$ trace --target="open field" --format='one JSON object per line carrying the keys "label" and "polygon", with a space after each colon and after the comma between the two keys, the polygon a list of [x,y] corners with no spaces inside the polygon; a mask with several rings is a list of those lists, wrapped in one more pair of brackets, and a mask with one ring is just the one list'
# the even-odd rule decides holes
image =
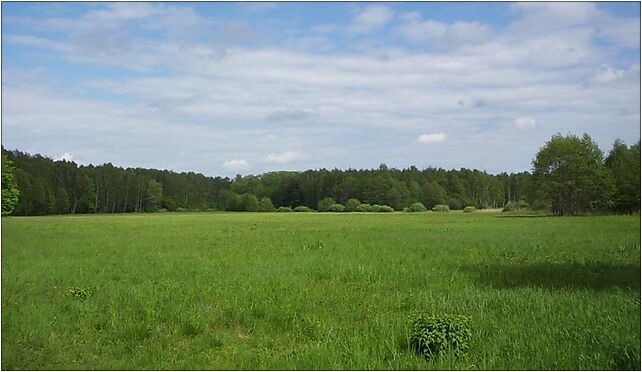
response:
{"label": "open field", "polygon": [[[640,369],[640,216],[570,217],[506,216],[498,213],[427,214],[203,213],[2,218],[2,369]],[[407,349],[410,316],[418,312],[430,314],[463,314],[472,317],[473,333],[468,354],[459,359],[446,355],[427,361]],[[77,286],[77,297],[67,292]]]}

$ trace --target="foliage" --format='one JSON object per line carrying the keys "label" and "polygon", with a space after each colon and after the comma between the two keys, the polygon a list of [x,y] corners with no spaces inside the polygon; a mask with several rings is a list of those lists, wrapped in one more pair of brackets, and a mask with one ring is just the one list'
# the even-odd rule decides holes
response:
{"label": "foliage", "polygon": [[345,210],[345,206],[337,203],[332,205],[326,210],[329,212],[342,212]]}
{"label": "foliage", "polygon": [[602,152],[588,134],[584,134],[581,138],[574,135],[563,136],[557,133],[540,150],[533,161],[533,182],[540,194],[532,196],[545,200],[555,215],[573,215],[606,210],[612,205],[612,197],[614,189],[613,177],[604,164]]}
{"label": "foliage", "polygon": [[353,212],[358,210],[357,209],[361,204],[361,203],[358,199],[352,198],[347,201],[345,205],[345,211],[349,212]]}
{"label": "foliage", "polygon": [[291,207],[282,206],[282,207],[277,208],[276,212],[291,212],[293,211]]}
{"label": "foliage", "polygon": [[387,205],[380,205],[376,212],[380,212],[387,213],[394,212],[394,209],[391,207]]}
{"label": "foliage", "polygon": [[293,209],[294,212],[314,212],[314,210],[306,206],[298,206]]}
{"label": "foliage", "polygon": [[259,211],[264,212],[274,212],[276,209],[273,204],[270,198],[268,197],[264,197],[260,199],[259,207]]}
{"label": "foliage", "polygon": [[407,209],[408,212],[423,212],[427,211],[427,209],[424,205],[423,203],[419,202],[414,202],[416,203],[412,203]]}
{"label": "foliage", "polygon": [[317,209],[319,212],[323,212],[328,211],[330,207],[336,203],[334,199],[330,197],[326,197],[319,201],[317,205]]}
{"label": "foliage", "polygon": [[188,211],[186,209],[181,207],[177,207],[175,211],[178,212],[184,212]]}
{"label": "foliage", "polygon": [[162,185],[160,182],[153,180],[148,181],[147,189],[146,210],[152,212],[156,211],[161,206],[162,198]]}
{"label": "foliage", "polygon": [[381,209],[381,205],[377,204],[373,204],[370,209],[371,209],[372,212],[379,212]]}
{"label": "foliage", "polygon": [[252,194],[246,193],[241,196],[241,202],[244,211],[253,212],[255,212],[259,210],[259,202],[257,198]]}
{"label": "foliage", "polygon": [[472,213],[476,211],[476,208],[473,206],[466,206],[463,210],[464,213]]}
{"label": "foliage", "polygon": [[8,215],[12,213],[15,207],[18,202],[20,193],[14,177],[14,169],[13,162],[4,154],[2,154],[1,164],[2,168],[2,177],[1,181],[2,187],[1,193],[2,199],[2,215]]}
{"label": "foliage", "polygon": [[613,146],[605,160],[605,164],[613,176],[615,187],[615,192],[613,200],[615,211],[622,213],[640,212],[640,192],[641,188],[640,177],[640,171],[641,167],[640,160],[640,141],[629,148],[619,139],[614,142]]}
{"label": "foliage", "polygon": [[438,204],[440,205],[435,205],[432,209],[433,212],[448,212],[450,211],[450,207],[448,205]]}
{"label": "foliage", "polygon": [[167,213],[168,211],[169,210],[165,208],[161,208],[156,211],[159,213]]}
{"label": "foliage", "polygon": [[356,209],[356,211],[361,212],[371,212],[372,210],[372,206],[364,203],[365,204],[360,204]]}
{"label": "foliage", "polygon": [[410,343],[414,350],[421,355],[427,358],[433,357],[440,353],[452,351],[457,357],[463,355],[469,348],[468,342],[472,334],[470,317],[460,315],[426,316],[421,315],[414,319],[412,323],[412,333],[410,339]]}

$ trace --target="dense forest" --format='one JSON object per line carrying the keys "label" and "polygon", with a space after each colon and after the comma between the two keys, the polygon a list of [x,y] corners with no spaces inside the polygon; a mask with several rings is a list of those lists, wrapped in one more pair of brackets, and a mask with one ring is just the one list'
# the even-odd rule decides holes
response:
{"label": "dense forest", "polygon": [[[381,164],[378,169],[318,170],[269,172],[259,175],[237,176],[232,179],[225,177],[211,177],[192,172],[180,173],[164,170],[118,167],[111,164],[80,166],[73,162],[59,161],[38,154],[32,155],[16,150],[8,151],[3,148],[3,180],[5,164],[12,169],[19,196],[11,215],[35,215],[89,213],[108,213],[200,210],[267,211],[280,207],[304,206],[316,210],[330,197],[333,202],[346,204],[351,198],[363,203],[387,205],[399,211],[415,202],[421,202],[429,209],[436,205],[447,205],[452,209],[461,209],[468,205],[478,208],[498,208],[510,205],[525,206],[529,204],[556,209],[556,195],[562,191],[549,188],[555,174],[544,175],[538,167],[545,159],[544,155],[559,154],[559,149],[543,153],[544,147],[534,162],[534,172],[489,174],[483,171],[466,169],[448,170],[437,168],[418,169],[414,166],[399,170]],[[626,213],[640,211],[640,143],[628,147],[618,139],[606,159],[595,145],[592,160],[605,169],[586,177],[603,178],[609,181],[592,185],[600,191],[594,195],[604,203],[599,203],[589,200],[588,210],[606,210]],[[583,205],[575,203],[575,211],[563,204],[562,214],[574,214]],[[563,141],[571,137],[575,139],[569,148],[578,141],[580,153],[583,142],[578,136],[558,137]],[[3,209],[5,202],[5,186],[3,181]],[[584,162],[591,170],[595,166]],[[555,136],[547,146],[554,144]],[[594,144],[587,135],[589,145]]]}

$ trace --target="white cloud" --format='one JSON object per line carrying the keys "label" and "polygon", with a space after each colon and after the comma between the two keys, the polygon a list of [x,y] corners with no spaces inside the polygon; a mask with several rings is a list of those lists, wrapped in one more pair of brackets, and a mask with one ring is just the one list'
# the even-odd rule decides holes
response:
{"label": "white cloud", "polygon": [[70,162],[73,160],[74,157],[75,156],[67,152],[64,153],[57,158],[53,160],[60,161],[64,160]]}
{"label": "white cloud", "polygon": [[394,18],[394,12],[389,7],[380,5],[371,5],[362,10],[354,17],[350,26],[349,27],[349,31],[356,34],[372,32],[382,27]]}
{"label": "white cloud", "polygon": [[593,74],[592,79],[594,82],[601,83],[607,83],[616,80],[621,79],[625,74],[624,70],[614,68],[607,64],[604,64],[599,66],[595,73]]}
{"label": "white cloud", "polygon": [[478,43],[489,40],[492,34],[489,26],[478,22],[467,22],[459,21],[451,24],[430,20],[423,20],[420,14],[416,12],[402,14],[403,23],[397,28],[396,32],[412,42],[433,42],[443,46],[448,46],[455,47],[468,44]]}
{"label": "white cloud", "polygon": [[419,136],[418,138],[418,142],[421,143],[440,143],[446,141],[447,137],[447,135],[442,132],[438,132],[440,133],[424,134]]}
{"label": "white cloud", "polygon": [[247,160],[245,159],[233,159],[224,162],[223,167],[229,170],[236,171],[245,171],[251,168],[251,167]]}
{"label": "white cloud", "polygon": [[265,161],[268,163],[285,164],[294,162],[302,160],[306,158],[305,154],[295,151],[286,151],[286,152],[275,154],[270,154],[266,156]]}
{"label": "white cloud", "polygon": [[525,116],[526,117],[522,117],[515,119],[514,124],[518,129],[522,130],[526,130],[533,129],[536,127],[537,123],[535,119],[531,117]]}

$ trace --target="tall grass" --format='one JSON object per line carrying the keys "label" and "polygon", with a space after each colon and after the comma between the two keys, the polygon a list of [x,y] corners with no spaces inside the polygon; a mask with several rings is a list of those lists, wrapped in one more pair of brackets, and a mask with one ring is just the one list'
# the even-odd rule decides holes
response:
{"label": "tall grass", "polygon": [[[499,218],[499,214],[430,214],[169,213],[149,215],[2,218],[2,369],[615,369],[640,368],[640,216],[568,218],[535,217]],[[459,357],[445,353],[426,359],[409,348],[412,317],[418,313],[430,315],[459,314],[470,317],[472,333],[467,354]]]}

